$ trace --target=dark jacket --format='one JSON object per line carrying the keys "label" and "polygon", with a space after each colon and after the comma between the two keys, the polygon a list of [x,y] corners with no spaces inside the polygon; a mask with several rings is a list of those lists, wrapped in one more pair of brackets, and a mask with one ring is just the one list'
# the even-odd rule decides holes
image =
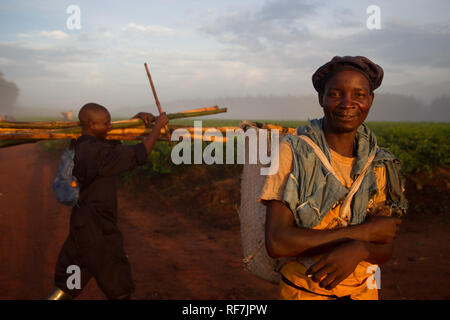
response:
{"label": "dark jacket", "polygon": [[139,165],[145,164],[147,159],[147,155],[145,147],[143,143],[131,146],[124,146],[120,142],[116,141],[101,140],[91,136],[83,135],[76,140],[75,145],[75,151],[73,175],[78,179],[80,186],[80,197],[78,205],[72,209],[71,225],[78,225],[83,224],[85,220],[93,216],[102,219],[108,220],[115,225],[117,221],[117,206],[116,179],[118,175]]}

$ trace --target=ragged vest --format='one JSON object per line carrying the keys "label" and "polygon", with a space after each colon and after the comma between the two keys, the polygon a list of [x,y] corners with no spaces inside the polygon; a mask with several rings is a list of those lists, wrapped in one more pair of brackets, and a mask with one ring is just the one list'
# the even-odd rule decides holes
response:
{"label": "ragged vest", "polygon": [[[345,198],[349,190],[332,174],[326,169],[308,144],[295,135],[289,135],[284,138],[290,144],[293,155],[293,163],[292,170],[287,180],[283,196],[283,200],[289,207],[294,214],[295,220],[298,226],[309,228],[317,226],[328,212]],[[354,196],[351,207],[352,216],[349,224],[361,224],[365,219],[370,199],[376,194],[377,190],[376,178],[373,170],[373,166],[385,166],[387,183],[386,188],[386,204],[392,208],[405,212],[407,207],[407,202],[404,196],[400,170],[400,161],[388,150],[377,146],[376,137],[367,126],[363,124],[358,128],[355,140],[356,160],[350,176],[355,180],[361,172],[369,156],[373,153],[375,154],[371,169],[367,171],[359,189]],[[323,130],[323,118],[311,120],[307,126],[297,128],[297,135],[306,135],[316,143],[324,153],[331,163],[330,151]]]}

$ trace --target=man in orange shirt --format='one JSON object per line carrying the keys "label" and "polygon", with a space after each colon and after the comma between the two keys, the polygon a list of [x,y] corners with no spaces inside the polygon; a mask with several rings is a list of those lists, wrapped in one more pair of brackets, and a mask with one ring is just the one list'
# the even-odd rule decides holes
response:
{"label": "man in orange shirt", "polygon": [[[399,170],[399,161],[387,150],[377,146],[375,135],[363,124],[373,103],[374,95],[373,91],[380,86],[383,76],[383,69],[365,57],[346,57],[334,57],[330,62],[319,68],[313,76],[313,84],[318,93],[319,102],[324,111],[324,117],[297,129],[297,135],[288,137],[280,145],[280,162],[278,174],[268,176],[259,201],[267,205],[266,232],[266,247],[270,256],[282,259],[280,290],[280,299],[378,299],[378,291],[374,285],[368,285],[368,279],[377,266],[391,259],[393,248],[393,240],[398,232],[398,227],[402,220],[396,217],[367,216],[369,212],[405,213],[406,205]],[[321,161],[314,148],[298,136],[306,136],[324,154]],[[357,185],[352,196],[348,196],[357,180]]]}

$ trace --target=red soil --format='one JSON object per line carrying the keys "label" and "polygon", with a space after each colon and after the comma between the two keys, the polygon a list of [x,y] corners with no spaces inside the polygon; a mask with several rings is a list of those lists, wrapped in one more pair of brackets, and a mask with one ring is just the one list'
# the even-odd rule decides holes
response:
{"label": "red soil", "polygon": [[[237,213],[239,198],[239,178],[236,170],[222,171],[216,168],[197,167],[192,174],[181,177],[174,175],[167,179],[156,178],[138,192],[124,187],[119,188],[119,227],[122,231],[136,286],[134,299],[277,299],[277,286],[256,278],[243,269]],[[37,145],[25,145],[0,149],[0,299],[42,299],[52,290],[54,266],[61,246],[67,235],[70,209],[60,204],[55,200],[51,190],[51,183],[58,166],[58,159],[50,156]],[[416,205],[409,216],[404,219],[401,232],[396,242],[395,258],[382,266],[381,278],[382,282],[381,299],[450,299],[450,221],[447,208],[443,204],[448,194],[448,182],[439,197],[415,191],[414,186],[410,186],[408,196],[434,208],[439,201],[445,212],[420,214],[424,209]],[[94,282],[91,280],[79,299],[104,299],[103,295]],[[177,188],[168,188],[175,183]]]}

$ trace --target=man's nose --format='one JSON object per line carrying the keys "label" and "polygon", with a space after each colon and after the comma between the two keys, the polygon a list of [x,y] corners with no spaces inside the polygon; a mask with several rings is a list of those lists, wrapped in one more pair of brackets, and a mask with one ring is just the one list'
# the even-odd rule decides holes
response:
{"label": "man's nose", "polygon": [[345,108],[345,109],[349,108],[353,108],[356,107],[355,101],[354,100],[350,94],[344,94],[342,97],[340,105],[341,108]]}

